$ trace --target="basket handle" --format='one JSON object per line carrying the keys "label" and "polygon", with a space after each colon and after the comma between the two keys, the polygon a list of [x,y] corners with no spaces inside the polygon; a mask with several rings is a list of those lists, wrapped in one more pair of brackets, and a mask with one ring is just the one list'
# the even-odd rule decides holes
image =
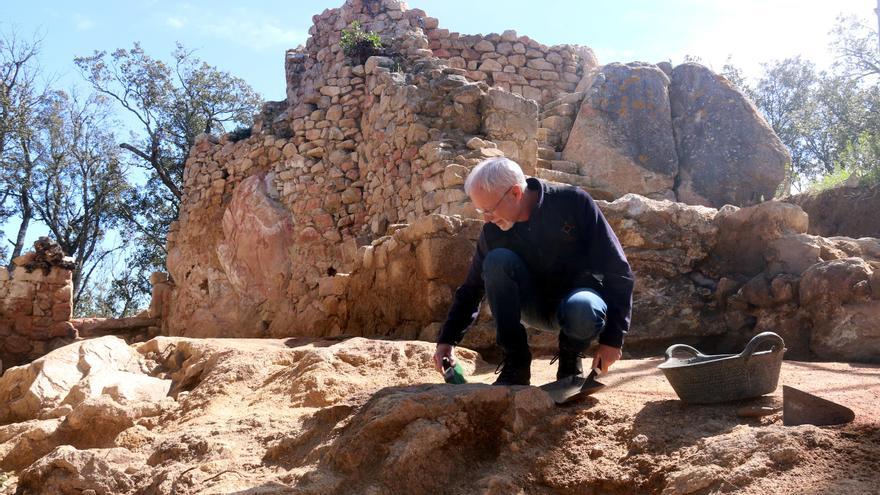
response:
{"label": "basket handle", "polygon": [[665,354],[667,360],[672,359],[674,354],[680,351],[686,353],[691,355],[687,357],[700,357],[704,355],[701,352],[694,348],[688,345],[682,344],[674,344],[666,349]]}
{"label": "basket handle", "polygon": [[773,332],[762,332],[751,339],[747,344],[740,356],[749,357],[763,344],[772,342],[774,350],[780,350],[784,349],[784,340],[777,334]]}

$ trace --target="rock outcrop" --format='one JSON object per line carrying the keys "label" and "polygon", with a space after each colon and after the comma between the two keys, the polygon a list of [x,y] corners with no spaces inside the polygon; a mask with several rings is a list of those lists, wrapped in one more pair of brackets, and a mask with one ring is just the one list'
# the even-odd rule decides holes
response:
{"label": "rock outcrop", "polygon": [[587,177],[594,189],[598,189],[614,198],[631,192],[658,199],[675,199],[673,188],[678,169],[678,159],[673,135],[669,97],[669,78],[653,64],[628,64],[609,64],[601,67],[592,78],[592,82],[586,92],[562,153],[562,159],[579,164],[579,175]]}
{"label": "rock outcrop", "polygon": [[679,163],[679,174],[676,191],[678,200],[691,204],[701,204],[718,208],[728,204],[740,206],[753,204],[774,198],[777,188],[782,181],[786,164],[791,160],[789,152],[760,115],[754,105],[739,92],[723,77],[698,64],[686,63],[673,68],[669,96],[672,113],[672,120]]}

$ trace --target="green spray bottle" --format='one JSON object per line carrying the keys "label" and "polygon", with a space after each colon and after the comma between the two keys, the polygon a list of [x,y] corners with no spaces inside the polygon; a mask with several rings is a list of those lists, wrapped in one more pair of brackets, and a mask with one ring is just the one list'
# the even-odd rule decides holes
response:
{"label": "green spray bottle", "polygon": [[459,362],[452,366],[448,357],[444,357],[442,360],[443,375],[446,383],[455,384],[463,384],[467,382],[463,374],[463,370]]}

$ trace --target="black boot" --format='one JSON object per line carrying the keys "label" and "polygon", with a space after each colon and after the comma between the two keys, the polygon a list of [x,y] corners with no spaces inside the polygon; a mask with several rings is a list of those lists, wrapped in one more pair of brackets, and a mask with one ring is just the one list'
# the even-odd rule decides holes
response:
{"label": "black boot", "polygon": [[583,376],[582,358],[586,357],[581,348],[568,340],[564,335],[560,335],[559,342],[559,353],[551,360],[551,364],[558,359],[559,363],[557,373],[557,380],[561,379],[568,376]]}
{"label": "black boot", "polygon": [[530,351],[524,353],[512,354],[505,354],[504,358],[495,371],[499,375],[493,385],[502,385],[506,386],[517,385],[530,385],[530,368],[532,357]]}
{"label": "black boot", "polygon": [[582,358],[586,357],[582,352],[568,349],[560,349],[558,354],[551,360],[551,364],[558,359],[559,363],[557,373],[557,380],[561,379],[568,376],[583,376]]}

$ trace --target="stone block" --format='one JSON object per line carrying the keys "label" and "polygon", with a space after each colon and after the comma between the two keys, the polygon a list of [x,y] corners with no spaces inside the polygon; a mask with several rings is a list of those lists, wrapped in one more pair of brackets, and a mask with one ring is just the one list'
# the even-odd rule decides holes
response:
{"label": "stone block", "polygon": [[34,260],[36,256],[36,252],[27,252],[23,254],[12,259],[13,265],[18,266],[23,266],[26,264],[30,263]]}
{"label": "stone block", "polygon": [[532,68],[537,70],[550,71],[555,70],[555,66],[542,58],[536,58],[534,59],[530,59],[527,63],[527,67]]}
{"label": "stone block", "polygon": [[344,295],[350,279],[348,274],[338,274],[334,276],[320,278],[318,281],[318,293],[320,297],[333,296],[340,296]]}
{"label": "stone block", "polygon": [[4,339],[2,346],[5,351],[11,354],[27,355],[32,349],[31,342],[27,338],[20,335],[10,335]]}
{"label": "stone block", "polygon": [[502,71],[503,68],[501,64],[496,61],[492,59],[487,59],[479,66],[478,70],[486,72],[497,72]]}
{"label": "stone block", "polygon": [[72,310],[70,302],[61,302],[63,303],[54,304],[52,307],[52,319],[55,321],[66,321],[70,319],[72,314]]}
{"label": "stone block", "polygon": [[495,45],[491,42],[487,40],[482,40],[474,45],[474,50],[481,52],[495,52]]}
{"label": "stone block", "polygon": [[447,166],[443,173],[443,188],[449,188],[464,184],[468,171],[467,167],[461,165],[453,164],[448,166]]}
{"label": "stone block", "polygon": [[461,279],[466,273],[473,255],[473,247],[468,241],[439,237],[423,239],[416,248],[416,254],[420,273],[429,280],[439,279],[452,281]]}

